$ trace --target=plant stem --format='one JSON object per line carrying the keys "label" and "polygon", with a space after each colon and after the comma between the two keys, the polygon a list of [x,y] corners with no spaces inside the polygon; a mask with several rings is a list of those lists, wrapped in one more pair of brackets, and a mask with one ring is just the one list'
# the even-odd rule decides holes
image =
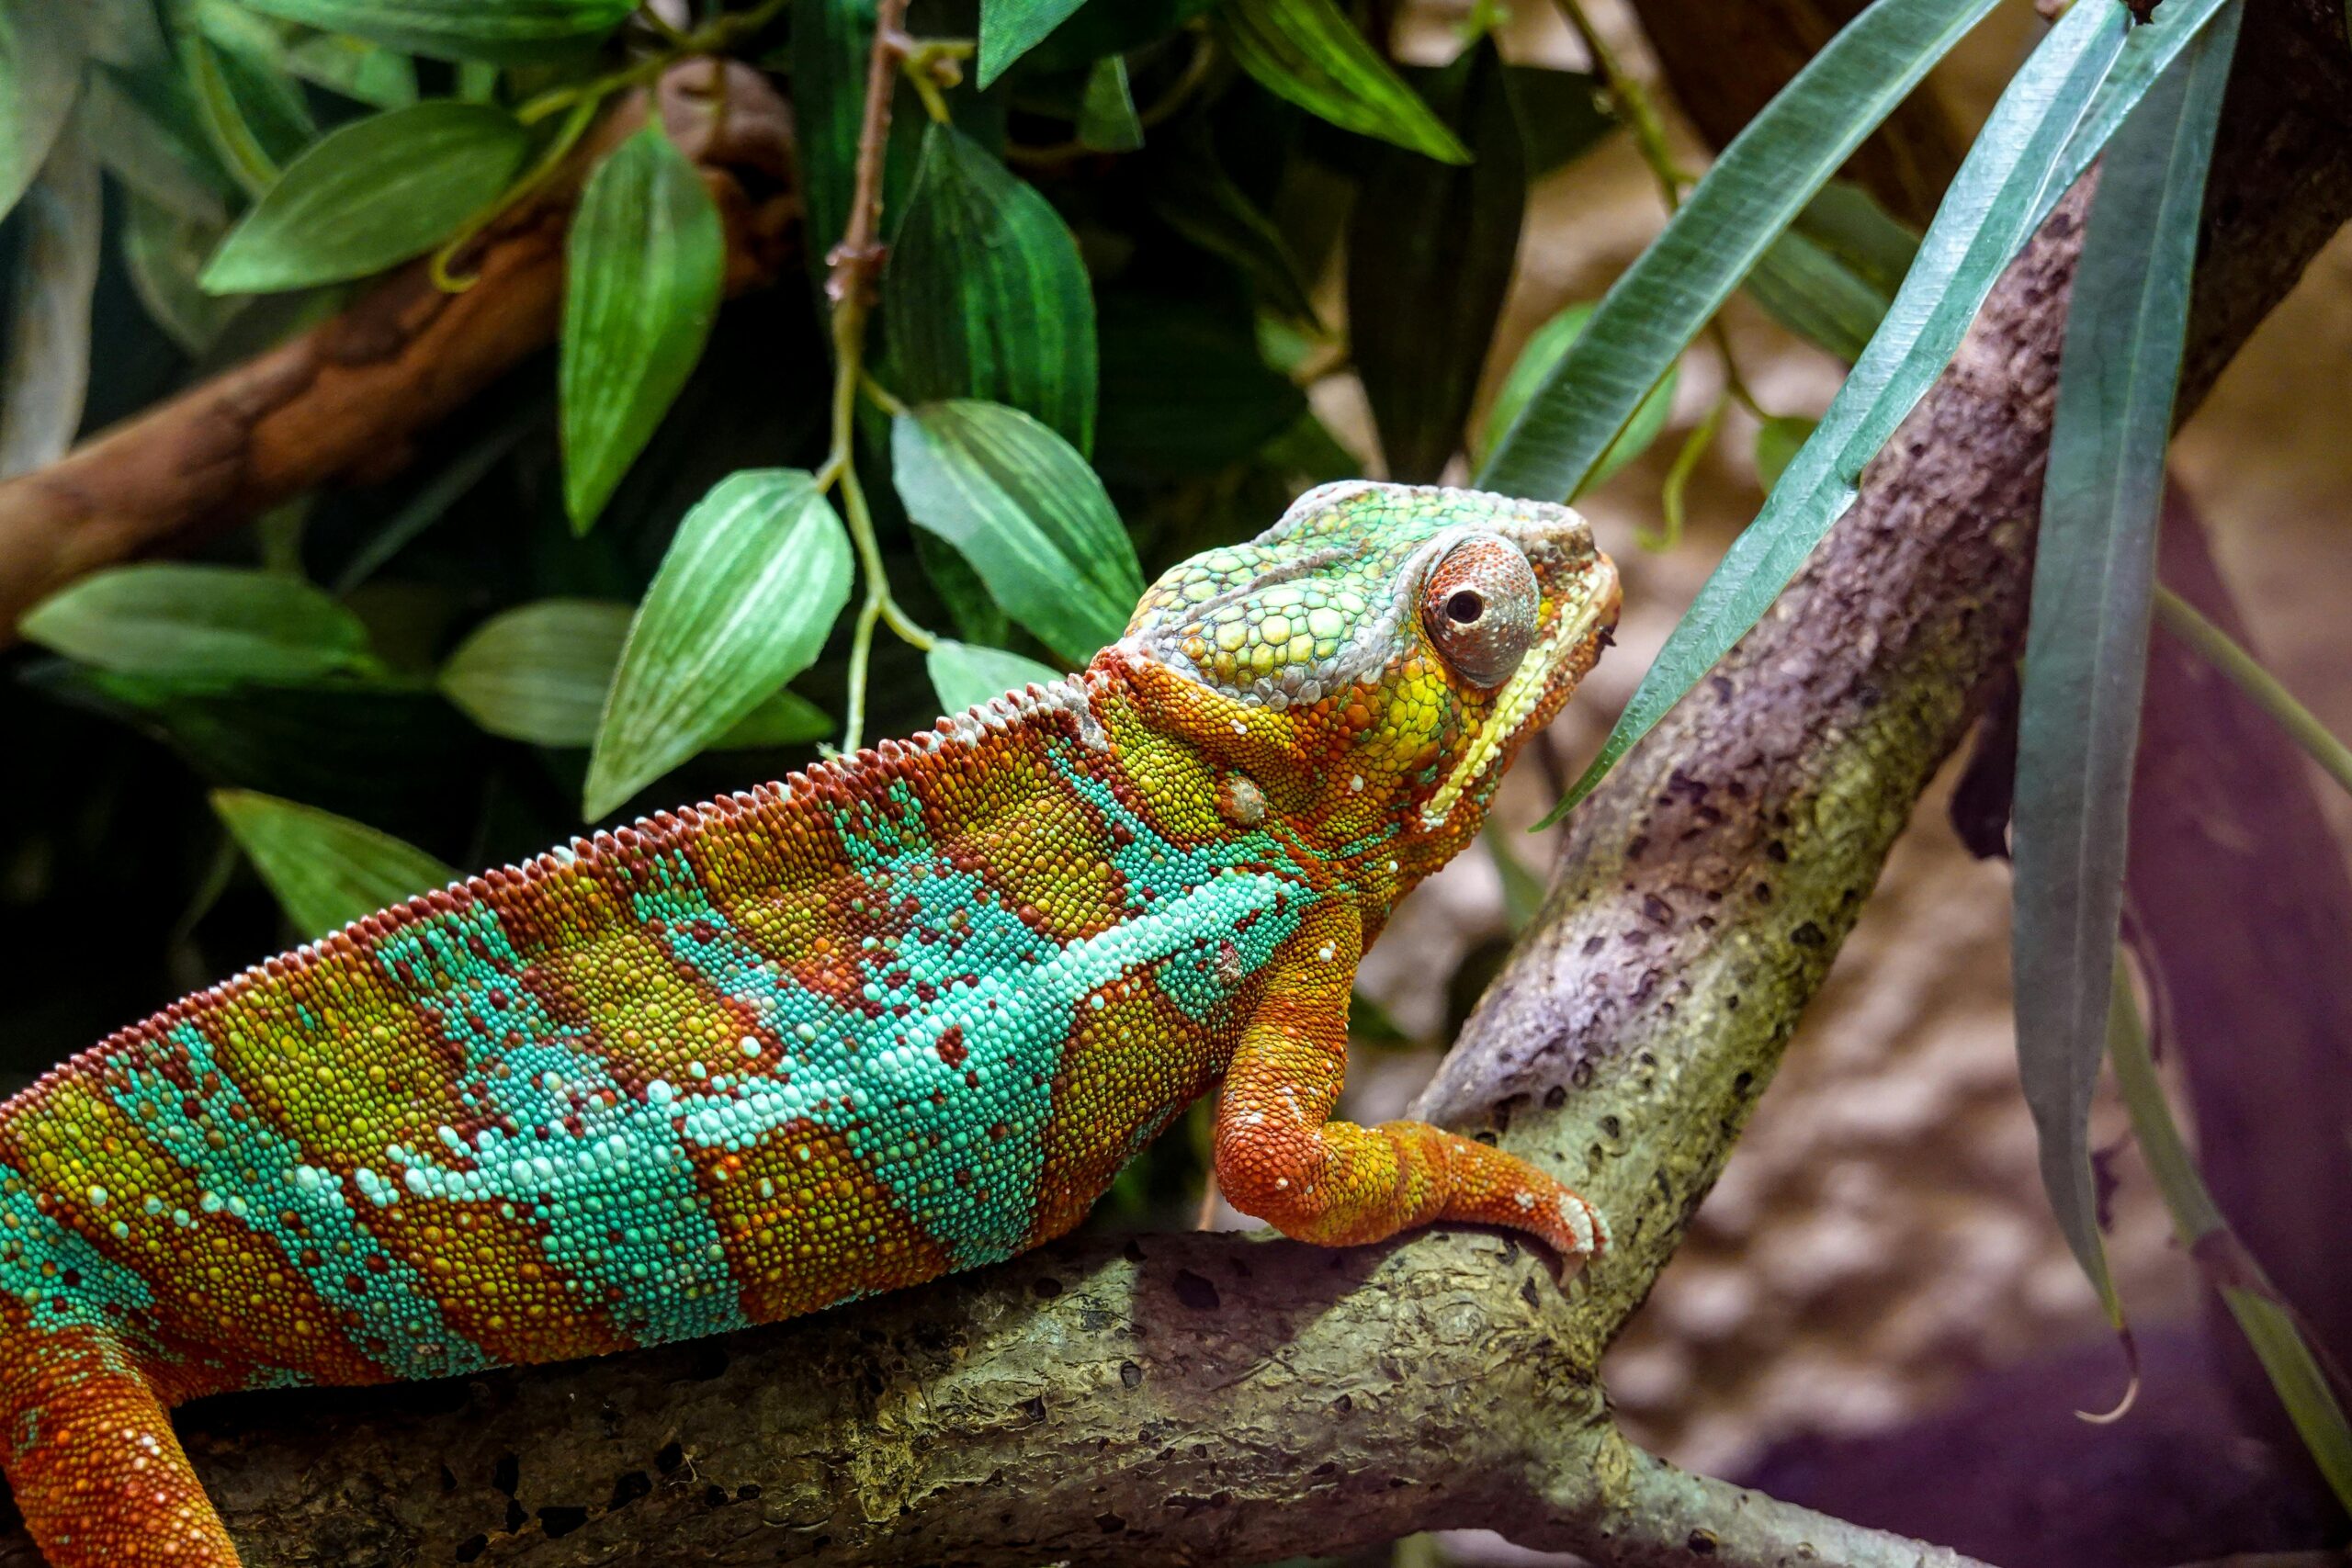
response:
{"label": "plant stem", "polygon": [[2186,601],[2160,584],[2155,590],[2155,608],[2162,622],[2242,690],[2344,789],[2352,793],[2352,750],[2336,738],[2246,650]]}

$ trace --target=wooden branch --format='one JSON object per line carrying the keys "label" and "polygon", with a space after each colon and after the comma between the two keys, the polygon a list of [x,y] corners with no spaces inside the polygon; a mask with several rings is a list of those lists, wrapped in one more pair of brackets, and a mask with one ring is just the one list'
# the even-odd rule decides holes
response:
{"label": "wooden branch", "polygon": [[[574,162],[575,174],[488,231],[472,264],[480,281],[455,295],[435,287],[422,260],[397,271],[333,319],[94,438],[54,464],[0,484],[0,649],[13,642],[18,616],[50,592],[99,566],[199,543],[322,484],[380,479],[406,461],[412,438],[448,416],[500,375],[554,339],[561,305],[564,236],[581,171],[644,120],[649,98],[640,92],[617,104]],[[788,112],[759,72],[730,64],[723,97],[712,91],[714,63],[696,60],[671,71],[658,87],[666,127],[704,170],[728,224],[729,291],[772,283],[786,265],[797,206],[789,187]]]}
{"label": "wooden branch", "polygon": [[[1425,1100],[1585,1183],[1616,1222],[1618,1248],[1563,1292],[1514,1241],[1460,1230],[1344,1253],[1206,1235],[1066,1244],[996,1269],[730,1339],[576,1365],[359,1394],[253,1395],[198,1407],[185,1422],[192,1454],[254,1568],[331,1561],[357,1567],[453,1559],[551,1568],[643,1555],[719,1564],[1233,1561],[1340,1549],[1416,1529],[1474,1523],[1612,1563],[1933,1562],[1935,1551],[1670,1473],[1622,1444],[1592,1378],[1600,1349],[1641,1300],[1715,1173],[1927,778],[1961,735],[1978,691],[2014,658],[2063,310],[2085,199],[2075,192],[2001,284],[1960,359],[1866,477],[1862,500],[1771,616],[1580,812],[1553,898]],[[2188,403],[2352,208],[2352,163],[2333,105],[2352,105],[2335,0],[2258,0],[2247,21],[2239,79],[2256,83],[2224,130]],[[21,1537],[0,1537],[0,1565],[30,1562]]]}

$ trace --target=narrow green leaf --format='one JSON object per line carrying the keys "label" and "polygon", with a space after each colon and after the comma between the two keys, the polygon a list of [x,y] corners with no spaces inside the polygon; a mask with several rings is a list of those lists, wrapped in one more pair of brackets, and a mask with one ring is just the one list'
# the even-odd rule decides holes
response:
{"label": "narrow green leaf", "polygon": [[1162,157],[1154,158],[1146,197],[1154,214],[1191,243],[1232,264],[1251,282],[1265,305],[1296,321],[1313,322],[1317,317],[1304,269],[1278,226],[1249,198],[1222,167],[1205,124],[1189,124]]}
{"label": "narrow green leaf", "polygon": [[1429,79],[1425,91],[1435,112],[1476,151],[1466,167],[1401,150],[1385,151],[1374,165],[1351,220],[1346,249],[1348,311],[1355,361],[1392,479],[1408,483],[1433,482],[1464,441],[1466,423],[1513,270],[1526,197],[1523,145],[1500,57],[1491,38],[1485,37]]}
{"label": "narrow green leaf", "polygon": [[2235,0],[2165,0],[2148,23],[2133,26],[2124,40],[2121,55],[2099,87],[2070,141],[2038,209],[2034,228],[2098,157],[2156,78],[2163,73],[2218,13]]}
{"label": "narrow green leaf", "polygon": [[1817,428],[1818,421],[1804,416],[1778,416],[1763,421],[1755,436],[1754,459],[1760,482],[1767,492],[1775,488],[1795,456]]}
{"label": "narrow green leaf", "polygon": [[362,823],[308,806],[248,790],[217,790],[209,796],[214,809],[272,891],[290,922],[309,939],[323,937],[368,914],[457,881],[459,874],[420,849]]}
{"label": "narrow green leaf", "polygon": [[2344,790],[2352,794],[2352,748],[2338,739],[2247,650],[2184,600],[2159,582],[2155,595],[2156,614],[2172,632],[2191,645],[2210,664],[2225,675]]}
{"label": "narrow green leaf", "polygon": [[978,74],[979,89],[986,91],[1021,57],[1080,8],[1084,0],[981,0],[979,10]]}
{"label": "narrow green leaf", "polygon": [[1081,145],[1106,152],[1129,152],[1144,146],[1144,131],[1132,95],[1128,73],[1124,58],[1114,54],[1093,62],[1082,91],[1076,127],[1077,138]]}
{"label": "narrow green leaf", "polygon": [[15,216],[19,233],[15,282],[9,303],[6,361],[0,364],[0,479],[49,464],[67,452],[82,422],[91,367],[92,310],[101,254],[102,183],[95,151],[78,129],[70,127],[51,143],[48,159]]}
{"label": "narrow green leaf", "polygon": [[[1497,393],[1482,425],[1479,450],[1487,450],[1509,430],[1527,403],[1545,383],[1593,317],[1595,306],[1588,302],[1567,306],[1532,333]],[[1637,407],[1632,420],[1609,446],[1577,494],[1593,490],[1648,448],[1663,431],[1671,412],[1679,378],[1679,363],[1670,361],[1662,378]]]}
{"label": "narrow green leaf", "polygon": [[523,62],[575,54],[618,26],[635,7],[635,0],[243,0],[254,8],[333,32],[364,39],[400,51],[448,60]]}
{"label": "narrow green leaf", "polygon": [[85,64],[85,39],[74,0],[0,0],[0,216],[11,210],[41,170],[75,100]]}
{"label": "narrow green leaf", "polygon": [[1944,54],[1990,10],[1996,0],[1877,0],[1835,37],[1732,142],[1662,232],[1611,288],[1585,333],[1488,456],[1476,481],[1483,488],[1532,498],[1558,499],[1577,493],[1645,397],[1815,192]]}
{"label": "narrow green leaf", "polygon": [[120,235],[126,271],[133,288],[152,319],[187,354],[199,356],[209,349],[232,320],[250,301],[207,295],[198,285],[198,276],[225,229],[225,221],[209,221],[170,210],[134,189],[126,193]]}
{"label": "narrow green leaf", "polygon": [[586,533],[691,373],[717,317],[726,266],[724,223],[699,174],[658,125],[648,124],[598,165],[587,183],[567,241],[567,288],[560,350],[559,378],[567,510],[576,532]]}
{"label": "narrow green leaf", "polygon": [[360,119],[328,134],[291,164],[228,235],[200,280],[208,291],[223,294],[269,292],[367,276],[427,251],[498,197],[520,166],[528,147],[528,135],[511,115],[495,107],[435,100]]}
{"label": "narrow green leaf", "polygon": [[1921,236],[1890,214],[1862,187],[1846,179],[1832,179],[1794,219],[1793,229],[1840,260],[1867,284],[1891,299],[1917,256]]}
{"label": "narrow green leaf", "polygon": [[2210,156],[2240,14],[2233,7],[2153,87],[2109,147],[2075,276],[2045,481],[2021,695],[2013,836],[2015,872],[2013,955],[2020,1075],[2039,1134],[2042,1177],[2061,1227],[2114,1322],[2122,1320],[2102,1247],[2089,1145],[2089,1106],[2106,1046],[2153,590],[2158,515]]}
{"label": "narrow green leaf", "polygon": [[1226,0],[1210,15],[1213,32],[1242,68],[1268,90],[1342,129],[1383,140],[1447,163],[1468,163],[1470,152],[1386,63],[1333,0]]}
{"label": "narrow green leaf", "polygon": [[[1865,467],[1948,364],[1986,294],[2029,236],[2067,140],[2122,44],[2122,17],[2102,1],[2075,6],[2053,28],[2012,80],[1960,169],[1898,298],[1813,435],[1795,457],[1756,520],[1738,536],[1661,651],[1589,768],[1552,816],[1565,814],[1759,619],[1830,526],[1852,503]],[[1883,0],[1865,18],[1897,0]]]}
{"label": "narrow green leaf", "polygon": [[1121,635],[1144,586],[1136,553],[1099,479],[1077,452],[1046,427],[1015,410],[972,400],[922,405],[894,420],[892,447],[896,487],[913,522],[950,541],[972,566],[1000,605],[1057,653],[1075,666]]}
{"label": "narrow green leaf", "polygon": [[40,603],[23,616],[17,628],[27,639],[98,669],[122,674],[234,681],[289,680],[362,669],[369,663],[366,630],[348,610],[305,581],[278,574],[220,566],[155,562],[108,569],[88,575]]}
{"label": "narrow green leaf", "polygon": [[1005,694],[1060,679],[1060,672],[1028,658],[1001,649],[942,639],[925,653],[926,671],[945,715],[960,714]]}
{"label": "narrow green leaf", "polygon": [[286,51],[287,66],[293,73],[358,102],[385,109],[406,107],[419,99],[414,63],[404,54],[359,39],[332,34],[317,34],[296,41]]}
{"label": "narrow green leaf", "polygon": [[229,0],[193,0],[179,14],[183,40],[203,39],[234,113],[273,168],[295,158],[318,134],[318,127],[301,86],[290,71],[281,27]]}
{"label": "narrow green leaf", "polygon": [[723,480],[686,516],[635,615],[595,739],[584,787],[584,814],[592,819],[605,816],[652,781],[722,737],[816,658],[849,595],[853,554],[845,528],[808,473],[791,468],[741,471]]}
{"label": "narrow green leaf", "polygon": [[1837,255],[1793,228],[1774,241],[1745,282],[1746,292],[1781,325],[1849,364],[1859,358],[1892,301],[1892,291],[1882,292]]}
{"label": "narrow green leaf", "polygon": [[1074,238],[1046,198],[960,130],[934,123],[925,131],[920,165],[883,278],[883,311],[897,392],[911,401],[975,398],[1009,405],[1043,421],[1085,454],[1092,444],[1098,373],[1095,320],[1091,286]]}
{"label": "narrow green leaf", "polygon": [[217,163],[183,79],[176,71],[153,70],[133,73],[102,65],[91,73],[82,106],[89,138],[102,164],[133,194],[180,217],[220,231],[229,220],[225,197],[240,194],[240,188]]}
{"label": "narrow green leaf", "polygon": [[278,164],[247,122],[224,64],[226,56],[198,30],[183,28],[178,51],[191,104],[213,155],[246,195],[257,197],[266,191],[278,176]]}

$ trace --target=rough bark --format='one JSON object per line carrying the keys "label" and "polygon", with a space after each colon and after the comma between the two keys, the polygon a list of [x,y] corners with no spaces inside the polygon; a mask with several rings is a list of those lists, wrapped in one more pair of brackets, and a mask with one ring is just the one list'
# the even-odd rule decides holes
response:
{"label": "rough bark", "polygon": [[[1681,1475],[1624,1447],[1591,1375],[1601,1348],[1639,1303],[1714,1176],[1925,782],[1964,731],[1978,692],[2015,657],[2064,306],[2086,193],[2074,193],[2005,279],[1960,358],[1866,478],[1863,495],[1781,605],[1581,812],[1548,906],[1426,1097],[1429,1111],[1495,1134],[1584,1185],[1617,1223],[1618,1248],[1563,1292],[1511,1242],[1460,1231],[1342,1255],[1223,1235],[1073,1243],[974,1277],[715,1344],[406,1390],[215,1402],[188,1418],[192,1452],[254,1565],[465,1560],[556,1566],[647,1552],[706,1562],[971,1562],[1233,1561],[1345,1547],[1419,1529],[1473,1522],[1616,1563],[1951,1562],[1950,1556]],[[2250,12],[2240,76],[2263,91],[2233,96],[2196,319],[2188,403],[2352,207],[2352,174],[2334,106],[2352,103],[2334,0],[2271,0]],[[0,1537],[0,1564],[29,1561],[20,1539]]]}
{"label": "rough bark", "polygon": [[[553,341],[560,310],[565,236],[578,173],[496,224],[468,265],[480,279],[460,293],[437,288],[421,260],[390,276],[334,318],[85,443],[60,461],[0,484],[0,649],[14,642],[18,616],[52,591],[95,569],[168,548],[187,548],[322,484],[384,477],[405,462],[412,437],[445,419],[514,365]],[[797,204],[787,192],[788,115],[762,74],[731,65],[723,103],[709,91],[711,62],[699,61],[672,71],[660,86],[665,124],[703,169],[729,226],[730,290],[773,281],[786,262]],[[594,134],[574,171],[642,123],[648,101],[641,93],[618,105]]]}

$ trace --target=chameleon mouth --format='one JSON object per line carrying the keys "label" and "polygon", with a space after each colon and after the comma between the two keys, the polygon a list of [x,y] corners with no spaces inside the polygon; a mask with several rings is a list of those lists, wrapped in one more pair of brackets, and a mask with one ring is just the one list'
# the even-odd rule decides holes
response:
{"label": "chameleon mouth", "polygon": [[1585,671],[1577,668],[1560,690],[1562,670],[1580,658],[1588,669],[1600,651],[1596,630],[1613,618],[1618,597],[1616,571],[1606,557],[1599,557],[1575,587],[1573,603],[1564,605],[1552,625],[1529,649],[1521,664],[1494,699],[1493,706],[1476,736],[1422,809],[1421,827],[1426,831],[1442,827],[1463,798],[1494,769],[1534,716],[1548,705],[1556,709]]}

